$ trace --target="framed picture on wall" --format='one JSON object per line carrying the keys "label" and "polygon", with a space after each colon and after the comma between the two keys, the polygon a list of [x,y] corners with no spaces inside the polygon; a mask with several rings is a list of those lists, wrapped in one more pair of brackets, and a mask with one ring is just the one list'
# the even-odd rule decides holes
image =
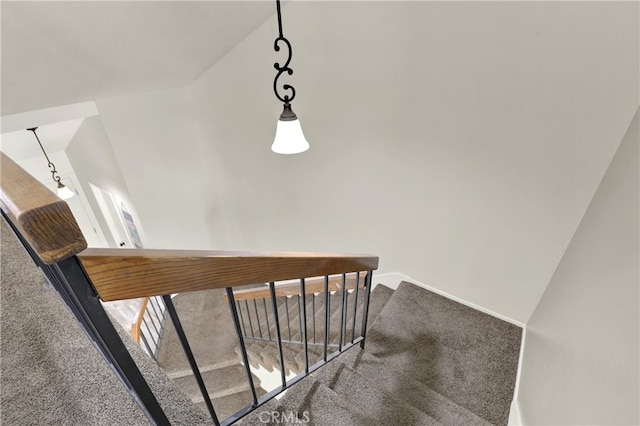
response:
{"label": "framed picture on wall", "polygon": [[143,246],[134,221],[132,216],[126,209],[123,202],[121,204],[121,209],[126,226],[130,236],[132,242],[135,248],[143,248]]}

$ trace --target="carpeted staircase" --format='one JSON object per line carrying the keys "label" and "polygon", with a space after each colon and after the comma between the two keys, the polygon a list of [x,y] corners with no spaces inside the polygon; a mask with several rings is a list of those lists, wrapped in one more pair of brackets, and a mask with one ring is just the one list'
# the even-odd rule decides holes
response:
{"label": "carpeted staircase", "polygon": [[[0,424],[5,425],[80,425],[103,426],[122,425],[141,426],[151,424],[101,356],[62,300],[6,225],[3,219],[0,223],[2,242],[1,246],[0,323],[2,332],[0,336]],[[191,404],[185,396],[118,324],[114,320],[114,325],[159,402],[172,425],[189,426],[211,425],[211,419]]]}
{"label": "carpeted staircase", "polygon": [[[455,302],[409,283],[404,282],[394,291],[380,284],[372,291],[365,351],[354,347],[290,388],[280,400],[272,400],[242,420],[242,424],[282,424],[283,421],[323,425],[506,425],[514,389],[522,329],[518,327]],[[249,391],[240,388],[246,381],[246,375],[240,365],[236,345],[237,341],[226,301],[220,291],[179,294],[174,300],[190,340],[197,340],[194,350],[220,419],[251,403]],[[160,363],[192,399],[204,408],[201,397],[173,333],[169,326],[159,356]],[[295,341],[301,337],[300,308],[295,297],[279,297],[277,301],[283,339]],[[275,342],[246,340],[251,368],[279,369],[278,351]],[[305,366],[303,344],[284,342],[285,369],[288,374],[302,372]],[[267,331],[266,318],[273,315],[268,303],[266,315],[261,301],[255,307],[252,302],[248,304],[256,337],[258,317],[262,326],[262,335],[276,337],[273,321]],[[339,337],[341,292],[331,294],[330,343],[337,346]],[[324,342],[324,294],[316,296],[316,342]],[[355,291],[348,292],[345,340],[351,342]],[[307,341],[313,341],[312,301],[307,297]],[[309,346],[309,365],[322,358],[322,346]],[[361,291],[356,314],[355,338],[359,336],[363,296]],[[246,310],[244,316],[245,332],[249,328]],[[287,307],[289,316],[288,327],[286,319]]]}
{"label": "carpeted staircase", "polygon": [[[252,402],[250,391],[246,376],[245,370],[236,354],[237,339],[231,318],[228,302],[224,299],[223,292],[211,290],[178,294],[173,300],[177,312],[213,404],[219,418],[224,419]],[[179,341],[178,336],[172,324],[168,324],[161,341],[158,356],[158,363],[192,401],[207,413],[206,405]],[[264,393],[259,386],[261,381],[254,375],[254,380],[259,396]]]}
{"label": "carpeted staircase", "polygon": [[[372,291],[365,351],[356,346],[288,389],[283,398],[270,401],[243,419],[242,424],[280,424],[284,421],[322,425],[471,425],[506,425],[514,387],[522,329],[408,283],[401,283],[396,292],[380,284]],[[2,304],[1,407],[3,424],[149,424],[138,409],[39,271],[3,223],[2,228]],[[236,337],[227,302],[220,290],[179,294],[174,301],[219,417],[225,418],[251,402],[245,371],[239,362]],[[158,360],[172,381],[119,329],[123,339],[173,424],[180,425],[209,424],[204,405],[173,327],[169,324],[162,341]],[[247,341],[251,364],[269,369],[280,368],[275,342]],[[288,305],[290,328],[282,323],[283,337],[294,341],[300,338],[299,307],[294,299],[276,301],[283,318]],[[347,297],[346,342],[358,336],[364,298],[360,296],[356,312],[356,329],[352,329],[355,295],[352,290]],[[284,344],[285,364],[288,373],[301,372],[305,365],[301,343]],[[336,345],[339,334],[342,294],[338,291],[331,295],[330,343]],[[323,293],[316,298],[316,342],[324,341]],[[310,298],[307,302],[307,337],[313,340],[312,307]],[[310,346],[310,365],[322,356],[322,347]],[[268,333],[264,317],[263,336]],[[270,323],[272,337],[276,333]]]}
{"label": "carpeted staircase", "polygon": [[[285,415],[288,422],[322,425],[467,425],[506,424],[514,386],[522,329],[408,283],[401,283],[396,292],[380,284],[372,291],[365,351],[354,347],[290,388],[281,399],[268,402],[242,420],[243,424],[282,424]],[[82,331],[65,306],[3,222],[2,227],[2,295],[1,408],[3,424],[149,424]],[[219,417],[225,418],[251,402],[245,373],[236,351],[237,341],[227,302],[220,290],[179,294],[174,301]],[[159,361],[172,381],[159,368],[118,326],[124,341],[173,425],[209,424],[203,401],[172,326],[168,325],[160,348]],[[275,343],[254,341],[247,343],[252,364],[274,369],[280,367]],[[285,366],[289,373],[301,372],[305,364],[301,344],[284,344]],[[299,307],[293,299],[278,298],[277,303],[283,318],[288,304],[292,341],[300,337]],[[335,345],[339,335],[341,292],[331,295],[330,342]],[[323,341],[323,296],[316,298],[316,341]],[[321,357],[322,348],[310,346],[310,365]],[[346,320],[346,340],[350,341],[353,319],[350,313]],[[347,299],[347,313],[352,311],[356,295],[351,291]],[[361,321],[363,296],[356,311],[356,324]],[[311,315],[307,324],[307,336],[313,340]],[[289,340],[289,327],[283,323],[283,336]],[[307,301],[307,313],[312,313],[311,299]]]}

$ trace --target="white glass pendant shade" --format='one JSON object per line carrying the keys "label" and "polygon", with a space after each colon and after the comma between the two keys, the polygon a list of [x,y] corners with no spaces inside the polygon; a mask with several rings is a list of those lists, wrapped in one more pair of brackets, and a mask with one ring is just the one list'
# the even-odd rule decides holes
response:
{"label": "white glass pendant shade", "polygon": [[305,137],[298,119],[288,121],[278,120],[275,138],[271,148],[273,152],[280,154],[294,154],[303,152],[309,149],[310,146]]}
{"label": "white glass pendant shade", "polygon": [[58,182],[58,185],[56,193],[62,200],[66,200],[74,196],[76,194],[75,193],[63,184],[60,182]]}

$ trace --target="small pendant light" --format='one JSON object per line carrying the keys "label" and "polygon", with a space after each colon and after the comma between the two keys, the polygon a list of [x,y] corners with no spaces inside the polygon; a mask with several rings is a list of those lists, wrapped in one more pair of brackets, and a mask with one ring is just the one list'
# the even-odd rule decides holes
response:
{"label": "small pendant light", "polygon": [[68,199],[74,196],[76,194],[68,188],[61,182],[61,178],[57,175],[57,171],[54,164],[50,160],[43,147],[36,133],[37,127],[27,129],[28,131],[32,131],[42,151],[46,158],[54,180],[57,184],[57,188],[56,192],[59,197],[64,200]]}
{"label": "small pendant light", "polygon": [[305,138],[299,121],[290,104],[293,100],[295,96],[295,90],[293,86],[286,84],[282,86],[283,90],[290,91],[290,96],[289,94],[282,96],[278,93],[278,80],[284,72],[291,76],[294,72],[289,66],[292,56],[292,48],[290,43],[283,35],[280,2],[280,0],[276,0],[277,13],[279,32],[279,36],[275,39],[274,48],[276,52],[280,51],[280,42],[284,43],[288,51],[288,56],[286,62],[282,66],[277,62],[273,65],[278,72],[274,80],[274,91],[277,98],[284,103],[284,108],[277,124],[275,139],[271,147],[272,151],[279,154],[294,154],[303,152],[309,149],[309,144]]}

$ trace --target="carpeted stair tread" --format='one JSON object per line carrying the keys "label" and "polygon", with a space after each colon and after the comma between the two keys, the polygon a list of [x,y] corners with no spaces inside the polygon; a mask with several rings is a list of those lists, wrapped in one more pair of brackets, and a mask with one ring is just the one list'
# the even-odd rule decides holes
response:
{"label": "carpeted stair tread", "polygon": [[[179,294],[172,299],[195,358],[200,367],[237,359],[235,349],[237,345],[237,338],[228,303],[224,297],[224,292],[220,290],[207,290]],[[168,318],[158,355],[158,362],[168,373],[185,370],[190,368],[188,361],[183,351],[174,327],[170,319]],[[198,312],[197,316],[187,313]]]}
{"label": "carpeted stair tread", "polygon": [[[394,290],[382,284],[377,284],[371,292],[370,300],[369,304],[368,323],[369,326],[374,323],[380,313],[386,304],[394,294]],[[357,313],[361,315],[360,311]]]}
{"label": "carpeted stair tread", "polygon": [[514,388],[522,330],[518,327],[411,284],[403,281],[382,310],[376,321],[372,324],[367,336],[367,351],[395,369],[402,371],[411,371],[414,378],[459,405],[496,425],[507,425],[509,410]]}
{"label": "carpeted stair tread", "polygon": [[[270,421],[270,413],[275,412],[279,409],[280,405],[280,401],[274,398],[268,401],[257,409],[252,412],[248,414],[237,422],[236,424],[249,425],[261,425],[259,426],[270,425],[274,423]],[[266,415],[261,413],[267,413]]]}
{"label": "carpeted stair tread", "polygon": [[394,370],[379,359],[362,350],[352,349],[341,355],[338,359],[341,363],[375,382],[377,387],[381,387],[434,418],[443,425],[454,426],[464,425],[469,426],[491,426],[490,423],[468,410],[456,404],[452,401],[418,381],[412,378],[412,371],[405,372]]}
{"label": "carpeted stair tread", "polygon": [[[227,418],[246,406],[252,403],[253,399],[250,390],[246,390],[240,392],[212,399],[214,409],[219,420]],[[202,401],[196,404],[199,408],[209,415],[209,413],[205,402]]]}
{"label": "carpeted stair tread", "polygon": [[[304,420],[305,412],[309,419],[308,424],[322,426],[367,426],[381,424],[353,411],[344,402],[343,397],[337,394],[322,383],[309,376],[291,387],[279,402],[276,411],[286,414],[291,413],[297,414],[298,422]],[[249,423],[253,424],[265,424],[263,423]],[[276,422],[268,424],[279,424]]]}
{"label": "carpeted stair tread", "polygon": [[[244,340],[248,358],[250,366],[257,369],[260,365],[264,367],[270,372],[273,371],[273,366],[271,357],[263,358],[261,354],[265,347],[272,344],[272,342],[267,342],[261,341],[245,338]],[[239,360],[243,360],[242,359],[241,351],[239,345],[235,349],[236,354]]]}
{"label": "carpeted stair tread", "polygon": [[403,401],[404,395],[397,396],[386,390],[384,385],[351,369],[343,363],[336,361],[331,375],[324,375],[324,379],[319,379],[335,392],[342,397],[344,401],[349,408],[374,421],[384,424],[413,425],[435,426],[442,425],[438,421],[423,411]]}
{"label": "carpeted stair tread", "polygon": [[[234,393],[249,389],[249,385],[246,379],[246,375],[245,368],[241,364],[237,364],[200,373],[210,396],[216,398],[227,394]],[[193,400],[203,397],[201,392],[193,375],[186,376],[174,379],[177,386]],[[254,382],[257,387],[259,384],[259,379],[254,376]]]}

